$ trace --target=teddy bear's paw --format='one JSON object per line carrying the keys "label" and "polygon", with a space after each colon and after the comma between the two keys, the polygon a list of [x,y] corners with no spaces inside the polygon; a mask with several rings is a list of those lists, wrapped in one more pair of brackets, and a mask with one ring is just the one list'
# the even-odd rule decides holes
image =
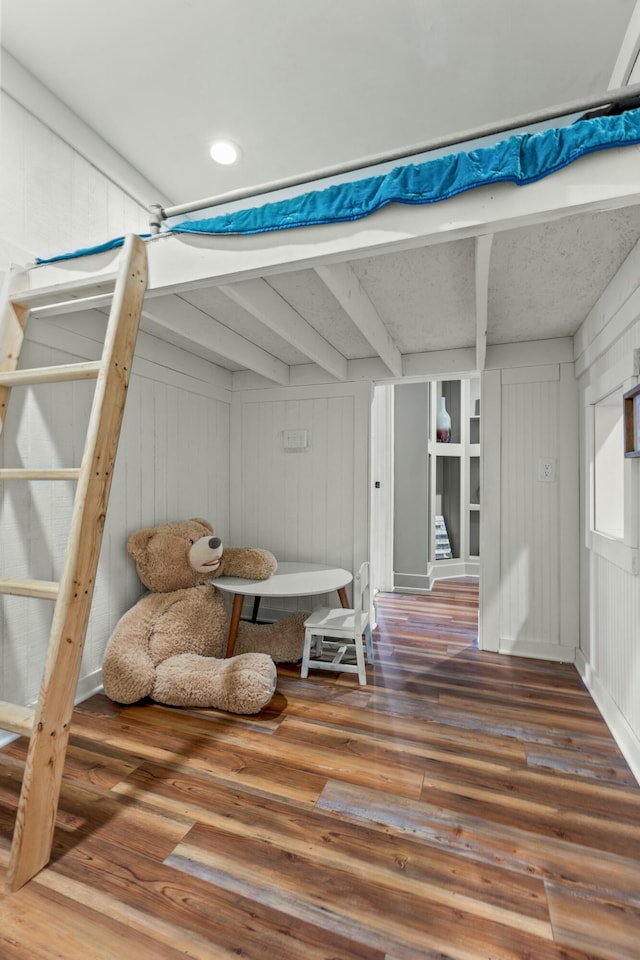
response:
{"label": "teddy bear's paw", "polygon": [[204,657],[193,654],[182,654],[169,658],[157,666],[155,686],[151,697],[158,702],[176,706],[210,707],[238,714],[256,714],[271,701],[275,690],[277,676],[274,661],[265,654],[250,653],[224,660]]}

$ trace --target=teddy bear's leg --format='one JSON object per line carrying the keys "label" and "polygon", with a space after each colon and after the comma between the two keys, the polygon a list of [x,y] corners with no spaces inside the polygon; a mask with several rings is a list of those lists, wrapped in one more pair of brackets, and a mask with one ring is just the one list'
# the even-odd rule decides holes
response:
{"label": "teddy bear's leg", "polygon": [[298,613],[271,624],[255,624],[243,621],[240,623],[235,648],[237,654],[247,651],[256,651],[268,653],[276,663],[294,663],[301,659],[305,632],[304,623],[309,613]]}
{"label": "teddy bear's leg", "polygon": [[170,657],[156,667],[156,681],[151,697],[158,702],[176,706],[211,707],[239,714],[256,714],[271,701],[275,690],[277,677],[275,665],[270,657],[260,653],[249,653],[224,660],[204,657],[194,654],[182,654]]}

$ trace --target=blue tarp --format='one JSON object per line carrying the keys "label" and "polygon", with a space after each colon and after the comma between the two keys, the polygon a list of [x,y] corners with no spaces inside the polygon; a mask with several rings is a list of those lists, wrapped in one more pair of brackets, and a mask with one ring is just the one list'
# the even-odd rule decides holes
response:
{"label": "blue tarp", "polygon": [[[362,219],[391,203],[422,204],[438,202],[478,187],[504,182],[526,185],[548,176],[587,154],[604,149],[640,143],[640,108],[616,115],[580,120],[568,126],[514,135],[496,144],[440,157],[420,163],[398,166],[389,173],[334,185],[290,198],[199,220],[186,220],[168,227],[166,233],[231,234],[249,234]],[[121,245],[125,238],[116,238],[107,244],[37,261],[42,264],[85,255]]]}

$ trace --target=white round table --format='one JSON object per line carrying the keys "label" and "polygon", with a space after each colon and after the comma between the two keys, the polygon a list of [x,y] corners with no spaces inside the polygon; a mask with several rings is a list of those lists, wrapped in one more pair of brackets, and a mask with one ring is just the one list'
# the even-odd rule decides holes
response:
{"label": "white round table", "polygon": [[337,590],[342,607],[349,607],[349,601],[344,588],[352,581],[352,574],[344,569],[328,565],[303,562],[281,562],[272,576],[264,580],[252,580],[236,577],[221,577],[213,579],[212,583],[222,591],[233,594],[233,602],[227,646],[227,657],[233,655],[240,617],[245,596],[279,598],[298,596],[309,596],[323,594]]}

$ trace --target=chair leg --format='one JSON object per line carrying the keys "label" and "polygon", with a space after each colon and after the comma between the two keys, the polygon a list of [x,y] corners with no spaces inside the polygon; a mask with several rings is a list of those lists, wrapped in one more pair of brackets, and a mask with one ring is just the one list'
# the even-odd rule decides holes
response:
{"label": "chair leg", "polygon": [[358,667],[357,672],[359,683],[361,685],[366,685],[367,683],[364,654],[364,647],[361,636],[356,638],[355,647],[357,666]]}
{"label": "chair leg", "polygon": [[311,649],[312,635],[311,631],[308,627],[305,631],[301,668],[301,678],[308,678],[310,653]]}
{"label": "chair leg", "polygon": [[371,625],[369,623],[365,628],[365,630],[367,662],[371,664],[374,663],[374,656]]}

